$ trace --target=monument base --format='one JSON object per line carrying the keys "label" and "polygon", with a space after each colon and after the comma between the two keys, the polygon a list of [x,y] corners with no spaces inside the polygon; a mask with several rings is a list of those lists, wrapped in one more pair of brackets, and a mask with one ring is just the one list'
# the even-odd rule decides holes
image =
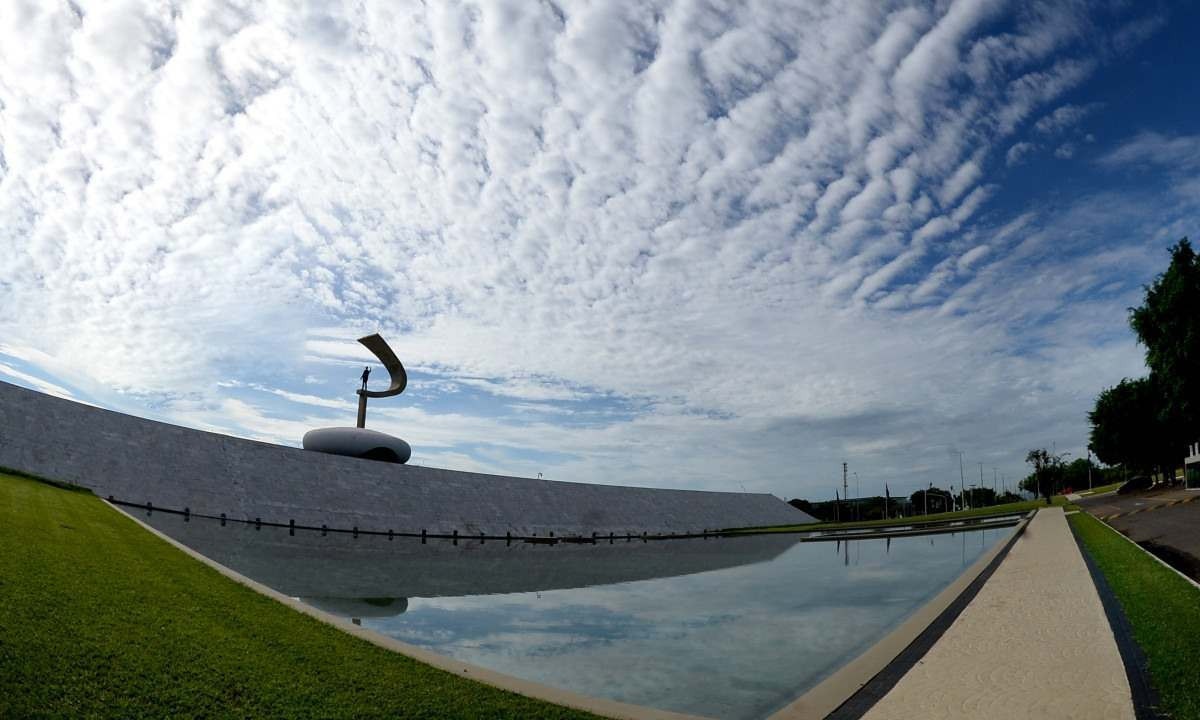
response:
{"label": "monument base", "polygon": [[310,430],[303,437],[302,444],[304,449],[319,452],[403,464],[411,458],[411,448],[407,442],[399,438],[380,432],[363,428],[333,427]]}

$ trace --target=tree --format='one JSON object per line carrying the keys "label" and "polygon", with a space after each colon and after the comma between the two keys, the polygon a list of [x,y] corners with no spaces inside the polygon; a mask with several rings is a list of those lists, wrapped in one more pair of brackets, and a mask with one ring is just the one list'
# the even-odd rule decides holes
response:
{"label": "tree", "polygon": [[[911,494],[909,499],[914,513],[924,513],[926,506],[931,514],[949,511],[951,508],[949,491],[935,487],[928,490],[919,490]],[[925,497],[928,492],[928,498]]]}
{"label": "tree", "polygon": [[1064,492],[1068,490],[1077,491],[1088,488],[1089,465],[1093,473],[1093,481],[1102,479],[1097,467],[1086,458],[1078,458],[1068,463],[1064,464],[1061,476],[1062,487],[1055,488],[1055,492]]}
{"label": "tree", "polygon": [[815,517],[817,517],[812,503],[805,499],[795,498],[787,502],[793,507]]}
{"label": "tree", "polygon": [[997,499],[997,504],[1006,504],[1020,502],[1023,498],[1019,495],[1011,491],[1001,492]]}
{"label": "tree", "polygon": [[834,501],[822,502],[812,502],[800,498],[796,498],[788,501],[790,505],[800,510],[809,514],[815,518],[822,521],[834,521],[838,516],[838,510]]}
{"label": "tree", "polygon": [[1160,408],[1162,395],[1149,377],[1135,380],[1123,379],[1118,385],[1101,392],[1096,401],[1095,407],[1088,415],[1091,426],[1089,445],[1100,461],[1112,465],[1120,464],[1138,471],[1149,471],[1171,458],[1173,445],[1163,424]]}
{"label": "tree", "polygon": [[[1062,487],[1062,456],[1052,454],[1043,448],[1029,450],[1025,461],[1034,466],[1033,483],[1035,489],[1030,490],[1041,495],[1045,498],[1047,504],[1049,504],[1056,487]],[[1024,481],[1021,487],[1025,487]]]}
{"label": "tree", "polygon": [[1171,263],[1146,289],[1143,304],[1130,310],[1130,324],[1145,348],[1149,377],[1135,380],[1128,379],[1100,393],[1088,417],[1091,424],[1090,447],[1101,461],[1146,471],[1158,468],[1166,475],[1175,467],[1188,444],[1200,434],[1200,261],[1186,237],[1170,249]]}
{"label": "tree", "polygon": [[[1021,488],[1034,494],[1051,496],[1088,488],[1088,480],[1089,461],[1081,457],[1068,463],[1064,461],[1065,455],[1056,458],[1047,452],[1040,469],[1035,466],[1035,471],[1019,483]],[[1096,464],[1091,464],[1093,480],[1096,485],[1104,484],[1106,475]],[[1047,451],[1043,449],[1036,451],[1040,454]]]}
{"label": "tree", "polygon": [[1146,288],[1144,301],[1141,307],[1131,309],[1131,325],[1146,350],[1146,363],[1161,398],[1160,418],[1171,442],[1179,447],[1172,448],[1173,458],[1183,452],[1189,440],[1200,432],[1200,261],[1186,237],[1170,249],[1171,262],[1166,271]]}

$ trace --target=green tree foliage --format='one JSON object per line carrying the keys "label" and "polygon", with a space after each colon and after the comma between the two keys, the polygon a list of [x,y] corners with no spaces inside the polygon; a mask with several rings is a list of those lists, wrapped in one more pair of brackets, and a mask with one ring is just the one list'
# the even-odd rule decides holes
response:
{"label": "green tree foliage", "polygon": [[1134,380],[1126,379],[1116,386],[1102,391],[1088,417],[1091,424],[1090,446],[1100,460],[1109,464],[1121,464],[1136,471],[1160,470],[1165,473],[1177,465],[1189,443],[1200,437],[1200,260],[1185,237],[1170,249],[1171,261],[1167,269],[1146,289],[1143,304],[1130,310],[1130,324],[1145,348],[1150,377]]}
{"label": "green tree foliage", "polygon": [[1173,445],[1164,427],[1159,409],[1161,405],[1161,394],[1149,377],[1135,380],[1123,379],[1118,385],[1101,392],[1092,411],[1088,415],[1092,426],[1089,440],[1091,449],[1102,462],[1112,465],[1123,465],[1136,470],[1149,470],[1172,456]]}
{"label": "green tree foliage", "polygon": [[990,487],[972,487],[968,486],[958,497],[963,506],[967,508],[974,508],[995,505],[997,500],[997,493]]}
{"label": "green tree foliage", "polygon": [[[914,514],[923,514],[927,506],[930,514],[951,511],[952,503],[949,491],[936,487],[929,490],[919,490],[911,494],[909,499]],[[924,497],[928,491],[928,500]]]}
{"label": "green tree foliage", "polygon": [[[1022,488],[1043,496],[1048,505],[1056,487],[1062,486],[1062,477],[1064,464],[1061,456],[1053,454],[1043,448],[1032,449],[1027,453],[1026,462],[1034,467],[1034,472],[1032,476],[1022,483]],[[1026,487],[1026,482],[1031,480],[1030,487]]]}
{"label": "green tree foliage", "polygon": [[1095,464],[1084,458],[1079,458],[1064,464],[1061,477],[1062,486],[1054,489],[1056,493],[1060,494],[1070,491],[1079,491],[1089,489],[1088,471],[1090,463],[1092,470],[1092,482],[1096,485],[1103,484],[1104,475]]}
{"label": "green tree foliage", "polygon": [[1142,306],[1131,310],[1131,325],[1146,348],[1146,362],[1162,399],[1160,414],[1166,428],[1178,428],[1176,435],[1182,451],[1188,439],[1200,432],[1200,261],[1186,238],[1171,248],[1171,262],[1167,270],[1147,288]]}
{"label": "green tree foliage", "polygon": [[[1089,460],[1082,458],[1076,459],[1068,463],[1062,456],[1056,459],[1043,449],[1036,452],[1046,452],[1040,475],[1035,464],[1035,471],[1021,481],[1020,486],[1023,490],[1043,495],[1053,495],[1086,490],[1089,486],[1088,476]],[[1098,487],[1119,478],[1119,474],[1091,463],[1092,477],[1092,484]]]}
{"label": "green tree foliage", "polygon": [[819,519],[824,519],[819,513],[819,511],[815,508],[813,503],[805,499],[795,498],[787,502],[793,507]]}

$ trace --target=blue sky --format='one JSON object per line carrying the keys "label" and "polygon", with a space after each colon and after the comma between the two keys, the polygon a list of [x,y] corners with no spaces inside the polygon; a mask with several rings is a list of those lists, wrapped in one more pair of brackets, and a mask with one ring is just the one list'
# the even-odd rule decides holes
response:
{"label": "blue sky", "polygon": [[960,450],[972,475],[1020,477],[1029,447],[1085,453],[1086,412],[1098,390],[1145,370],[1125,316],[1179,237],[1193,234],[1200,200],[1197,66],[1187,36],[1200,17],[1194,4],[1106,2],[789,2],[321,4],[105,3],[87,7],[9,2],[0,25],[0,379],[147,417],[293,445],[309,427],[352,423],[355,384],[366,355],[353,338],[380,330],[411,370],[407,393],[372,405],[370,424],[410,440],[417,464],[584,481],[830,497],[846,460],[868,493],[957,481]]}

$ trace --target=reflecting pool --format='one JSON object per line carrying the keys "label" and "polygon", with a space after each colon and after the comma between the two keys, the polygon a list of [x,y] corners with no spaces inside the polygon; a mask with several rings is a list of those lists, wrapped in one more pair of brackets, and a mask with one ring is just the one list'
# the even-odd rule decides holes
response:
{"label": "reflecting pool", "polygon": [[794,534],[648,542],[540,545],[499,541],[457,543],[315,533],[191,520],[157,514],[141,518],[212,558],[285,593],[397,639],[511,675],[597,697],[716,718],[761,718],[779,709],[876,642],[959,575],[984,552],[1014,530],[1008,526],[921,537],[809,542]]}

